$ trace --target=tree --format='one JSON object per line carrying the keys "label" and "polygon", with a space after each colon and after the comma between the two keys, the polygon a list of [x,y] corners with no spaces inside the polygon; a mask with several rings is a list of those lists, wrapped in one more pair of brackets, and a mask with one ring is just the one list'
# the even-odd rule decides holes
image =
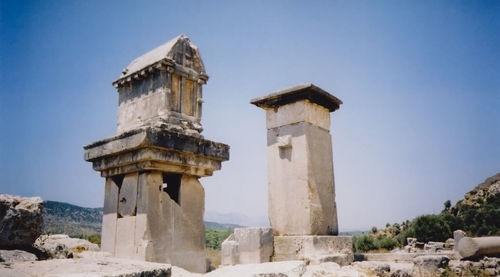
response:
{"label": "tree", "polygon": [[444,203],[444,209],[447,211],[451,208],[451,204],[450,200],[446,200]]}
{"label": "tree", "polygon": [[371,229],[371,231],[373,234],[377,233],[378,230],[377,229],[374,225]]}
{"label": "tree", "polygon": [[417,240],[422,242],[435,241],[444,241],[450,237],[451,237],[452,233],[449,226],[445,220],[441,216],[437,215],[423,215],[414,219],[411,225],[412,233],[414,233]]}

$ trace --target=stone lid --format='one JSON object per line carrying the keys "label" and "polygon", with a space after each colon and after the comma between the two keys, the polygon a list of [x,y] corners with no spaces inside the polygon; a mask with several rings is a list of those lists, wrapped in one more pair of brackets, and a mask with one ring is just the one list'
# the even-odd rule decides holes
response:
{"label": "stone lid", "polygon": [[[134,79],[141,79],[148,74],[156,70],[165,70],[166,66],[172,66],[175,64],[174,51],[178,42],[187,43],[195,56],[197,70],[201,75],[206,75],[204,66],[199,53],[198,47],[191,43],[189,39],[186,35],[182,34],[165,43],[152,50],[133,60],[126,68],[122,70],[122,75],[117,80],[113,81],[113,85],[120,86]],[[205,79],[209,79],[207,75]]]}
{"label": "stone lid", "polygon": [[250,100],[250,103],[262,108],[272,108],[281,106],[303,100],[308,100],[313,103],[317,104],[326,108],[331,112],[337,110],[342,103],[342,101],[329,93],[311,83],[297,85],[268,95]]}

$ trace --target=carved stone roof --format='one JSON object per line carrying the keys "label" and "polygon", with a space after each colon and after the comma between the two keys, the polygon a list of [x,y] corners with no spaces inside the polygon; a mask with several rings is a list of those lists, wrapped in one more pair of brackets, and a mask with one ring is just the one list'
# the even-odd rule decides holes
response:
{"label": "carved stone roof", "polygon": [[311,83],[307,83],[294,86],[271,94],[263,97],[256,98],[251,100],[250,103],[262,108],[273,108],[303,100],[308,100],[313,103],[317,104],[326,108],[331,112],[332,112],[338,109],[342,103],[342,101],[329,93]]}
{"label": "carved stone roof", "polygon": [[176,55],[180,48],[182,51],[184,45],[190,46],[189,52],[192,57],[192,66],[196,73],[203,76],[207,79],[205,69],[197,46],[191,43],[188,37],[182,34],[135,59],[122,71],[122,75],[112,83],[116,88],[135,79],[136,80],[142,79],[157,70],[165,70],[169,66],[184,66],[178,62],[178,58],[176,63]]}

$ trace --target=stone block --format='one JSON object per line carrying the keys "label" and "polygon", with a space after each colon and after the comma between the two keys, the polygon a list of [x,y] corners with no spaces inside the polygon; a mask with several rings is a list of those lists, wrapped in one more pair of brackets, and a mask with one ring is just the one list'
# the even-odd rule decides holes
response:
{"label": "stone block", "polygon": [[118,195],[119,189],[118,185],[112,177],[106,178],[104,198],[103,217],[102,229],[101,240],[101,250],[113,254],[115,253],[115,245],[116,231],[117,217]]}
{"label": "stone block", "polygon": [[[152,262],[170,263],[193,272],[205,272],[206,268],[204,224],[202,218],[204,207],[204,192],[203,188],[196,178],[187,176],[181,178],[179,204],[166,192],[161,190],[163,182],[163,173],[155,171],[140,173],[139,178],[137,212],[135,230],[135,239],[136,257]],[[200,202],[194,205],[193,201]],[[182,188],[185,184],[186,188]]]}
{"label": "stone block", "polygon": [[123,217],[131,216],[135,216],[136,212],[137,193],[138,179],[138,172],[125,175],[123,180],[119,191],[118,204],[118,214]]}
{"label": "stone block", "polygon": [[450,259],[446,256],[434,255],[423,255],[425,256],[420,256],[413,259],[414,264],[418,273],[423,274],[423,275],[436,272],[438,269],[445,268],[447,267]]}
{"label": "stone block", "polygon": [[[296,124],[284,126],[268,130],[268,145],[267,149],[269,193],[269,217],[271,226],[277,235],[334,235],[338,233],[338,227],[335,200],[331,137],[328,131],[305,122],[301,122]],[[280,147],[280,139],[284,137],[291,137],[291,142],[289,147]]]}
{"label": "stone block", "polygon": [[348,264],[352,262],[354,258],[352,248],[352,236],[274,236],[274,252],[273,261],[303,260],[308,261],[318,259],[318,257],[336,254],[345,254],[346,258],[345,263]]}
{"label": "stone block", "polygon": [[0,250],[0,263],[15,263],[29,261],[34,261],[38,260],[37,256],[36,255],[26,251],[20,250]]}
{"label": "stone block", "polygon": [[271,261],[271,257],[273,254],[273,232],[271,228],[265,227],[252,227],[248,228],[235,228],[234,233],[234,239],[239,245],[239,263],[243,264],[252,263],[260,263],[267,262]]}
{"label": "stone block", "polygon": [[136,251],[134,242],[135,232],[135,217],[126,217],[122,218],[118,218],[117,222],[116,231],[116,235],[115,256],[119,258],[127,258],[131,259],[136,257]]}
{"label": "stone block", "polygon": [[234,233],[232,233],[221,245],[221,264],[224,265],[232,265],[239,264],[239,243],[234,240]]}
{"label": "stone block", "polygon": [[266,109],[266,123],[267,129],[270,129],[301,122],[306,122],[322,128],[328,130],[330,129],[330,114],[329,110],[321,106],[306,100],[307,101],[300,101],[281,106],[275,109]]}
{"label": "stone block", "polygon": [[29,248],[35,241],[42,232],[42,218],[43,202],[40,197],[22,197],[5,194],[0,194],[0,248]]}

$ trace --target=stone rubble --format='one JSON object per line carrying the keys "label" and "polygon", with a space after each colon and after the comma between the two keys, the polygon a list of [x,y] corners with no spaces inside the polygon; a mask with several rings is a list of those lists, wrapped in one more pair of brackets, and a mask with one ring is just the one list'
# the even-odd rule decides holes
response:
{"label": "stone rubble", "polygon": [[83,239],[71,238],[67,235],[63,234],[59,234],[55,235],[42,235],[37,239],[33,245],[34,247],[44,253],[47,258],[59,259],[66,258],[74,258],[74,253],[78,253],[84,251],[98,251],[100,250],[99,246],[88,241]]}
{"label": "stone rubble", "polygon": [[40,197],[23,197],[4,194],[0,194],[0,248],[23,249],[30,248],[31,246],[42,232],[42,216],[43,202]]}
{"label": "stone rubble", "polygon": [[20,250],[0,250],[0,262],[3,263],[26,262],[24,261],[34,261],[38,259],[36,255],[26,251]]}

